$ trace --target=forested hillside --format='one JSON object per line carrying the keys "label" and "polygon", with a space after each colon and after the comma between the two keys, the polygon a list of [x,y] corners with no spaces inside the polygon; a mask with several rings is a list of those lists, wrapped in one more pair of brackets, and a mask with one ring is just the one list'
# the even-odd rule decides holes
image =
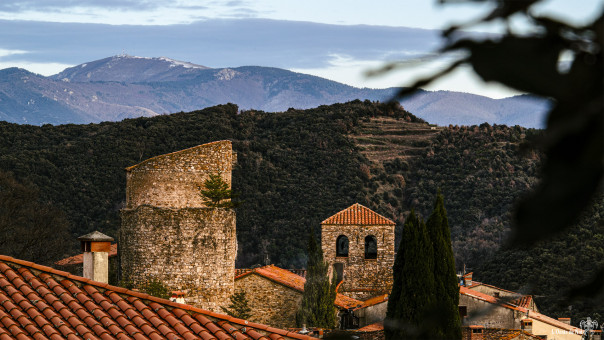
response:
{"label": "forested hillside", "polygon": [[[11,172],[17,183],[9,176],[1,176],[0,191],[11,192],[0,206],[0,228],[6,232],[7,225],[1,216],[10,215],[7,202],[23,202],[14,193],[29,192],[28,200],[60,217],[55,221],[58,231],[63,225],[70,230],[72,242],[55,243],[60,250],[43,259],[0,245],[0,252],[50,264],[53,259],[78,252],[77,236],[97,229],[114,237],[120,225],[119,212],[125,201],[125,168],[150,157],[221,139],[231,139],[239,158],[233,174],[233,188],[245,203],[237,209],[238,268],[263,264],[267,255],[270,262],[282,267],[304,267],[306,260],[304,237],[313,225],[317,229],[322,220],[356,202],[363,204],[396,221],[399,236],[405,214],[413,207],[426,217],[439,187],[445,198],[457,264],[474,270],[478,278],[508,289],[520,289],[530,282],[543,297],[539,301],[543,311],[566,315],[563,305],[554,304],[556,293],[570,287],[569,277],[586,278],[604,257],[604,244],[599,224],[602,208],[601,201],[576,229],[556,241],[542,244],[533,251],[497,251],[509,231],[511,209],[515,200],[535,184],[539,165],[539,152],[530,150],[521,153],[521,144],[537,136],[539,131],[507,126],[433,127],[398,106],[355,101],[310,109],[273,113],[257,111],[239,111],[236,105],[221,105],[194,112],[87,125],[34,126],[0,123],[0,172]],[[598,306],[587,306],[585,312],[598,312]],[[23,229],[37,224],[23,222]],[[35,230],[19,235],[38,235]]]}

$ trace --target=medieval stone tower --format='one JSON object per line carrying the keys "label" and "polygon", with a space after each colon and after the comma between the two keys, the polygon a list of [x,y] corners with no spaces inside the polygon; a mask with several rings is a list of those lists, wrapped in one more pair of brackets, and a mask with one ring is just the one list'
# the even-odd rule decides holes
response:
{"label": "medieval stone tower", "polygon": [[150,279],[159,280],[172,290],[187,291],[186,303],[218,312],[220,306],[227,306],[234,291],[234,265],[237,251],[235,211],[231,209],[206,207],[200,195],[200,189],[210,174],[220,174],[230,188],[232,167],[236,159],[230,141],[219,141],[151,158],[131,167],[127,168],[126,207],[121,211],[122,223],[118,238],[121,279],[137,286]]}
{"label": "medieval stone tower", "polygon": [[392,286],[392,268],[394,261],[395,223],[360,204],[355,204],[324,220],[321,224],[323,258],[330,264],[330,275],[335,272],[338,282],[342,281],[338,292],[351,297],[362,300],[378,295],[390,293]]}

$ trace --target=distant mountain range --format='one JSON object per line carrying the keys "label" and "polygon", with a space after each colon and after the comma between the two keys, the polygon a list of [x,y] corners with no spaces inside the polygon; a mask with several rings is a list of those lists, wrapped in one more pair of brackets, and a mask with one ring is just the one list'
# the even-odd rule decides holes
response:
{"label": "distant mountain range", "polygon": [[[119,55],[71,67],[54,76],[46,77],[16,68],[0,69],[0,120],[31,125],[76,123],[81,124],[105,121],[117,121],[127,118],[156,115],[195,110],[224,103],[233,103],[244,109],[254,109],[272,112],[284,111],[290,108],[303,109],[356,99],[387,100],[396,92],[397,88],[379,89],[357,88],[318,77],[276,68],[253,66],[217,69],[166,58],[149,58]],[[400,102],[409,111],[431,123],[442,125],[471,125],[483,123],[542,127],[543,117],[549,105],[546,100],[527,95],[496,99],[465,93],[446,91],[421,91],[415,95]]]}

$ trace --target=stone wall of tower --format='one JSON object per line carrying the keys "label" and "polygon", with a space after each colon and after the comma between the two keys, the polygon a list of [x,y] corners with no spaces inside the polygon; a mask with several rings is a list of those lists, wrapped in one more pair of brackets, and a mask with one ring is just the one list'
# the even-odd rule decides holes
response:
{"label": "stone wall of tower", "polygon": [[225,182],[231,185],[232,166],[236,159],[236,154],[233,153],[231,141],[219,141],[198,146],[184,150],[151,158],[137,165],[127,168],[126,209],[133,209],[142,205],[171,208],[176,209],[180,208],[201,207],[205,206],[199,192],[199,188],[210,174],[220,174]]}
{"label": "stone wall of tower", "polygon": [[[330,265],[330,275],[332,275],[334,263],[341,263],[344,267],[343,271],[344,275],[343,282],[338,290],[341,294],[361,300],[390,292],[392,288],[392,267],[394,263],[394,225],[370,225],[366,226],[352,225],[324,225],[322,227],[322,247],[324,258]],[[365,259],[365,236],[374,235],[377,241],[377,259]],[[347,257],[336,257],[336,240],[341,234],[349,238],[349,252]]]}
{"label": "stone wall of tower", "polygon": [[122,225],[118,236],[120,271],[121,280],[138,287],[149,279],[159,280],[171,290],[185,291],[187,304],[214,311],[220,311],[220,306],[227,306],[230,302],[229,297],[233,294],[234,265],[237,251],[236,234],[236,219],[234,209],[209,208],[204,205],[198,190],[210,174],[220,174],[230,187],[232,165],[235,159],[230,141],[220,141],[152,158],[127,169],[127,197],[126,208],[121,211]]}

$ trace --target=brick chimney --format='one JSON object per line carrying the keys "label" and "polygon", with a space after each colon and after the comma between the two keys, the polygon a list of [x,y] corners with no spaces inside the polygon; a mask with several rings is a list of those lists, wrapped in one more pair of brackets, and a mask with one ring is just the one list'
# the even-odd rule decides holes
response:
{"label": "brick chimney", "polygon": [[468,287],[472,285],[472,280],[473,272],[471,272],[464,275],[463,274],[464,286]]}
{"label": "brick chimney", "polygon": [[114,239],[97,231],[95,231],[78,238],[81,243],[81,249],[83,252],[83,277],[96,281],[104,283],[108,283],[108,276],[109,264],[108,255],[110,251],[111,243]]}
{"label": "brick chimney", "polygon": [[178,303],[185,304],[185,292],[179,291],[172,291],[170,299],[170,301]]}
{"label": "brick chimney", "polygon": [[566,318],[560,317],[559,316],[558,321],[560,321],[566,324],[570,325],[571,324],[571,320],[570,318]]}

